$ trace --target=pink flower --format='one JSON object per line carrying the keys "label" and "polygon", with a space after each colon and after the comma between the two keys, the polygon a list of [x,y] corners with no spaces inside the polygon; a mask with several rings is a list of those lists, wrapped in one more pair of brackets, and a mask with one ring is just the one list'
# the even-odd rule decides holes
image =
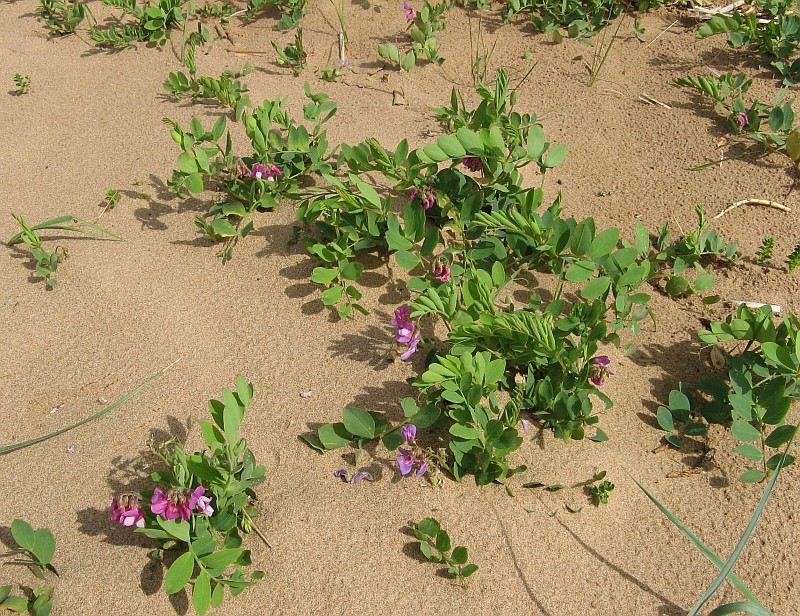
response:
{"label": "pink flower", "polygon": [[447,283],[451,275],[451,269],[449,265],[446,261],[438,261],[434,267],[433,272],[433,277],[443,283]]}
{"label": "pink flower", "polygon": [[362,481],[362,480],[373,481],[373,477],[372,474],[366,471],[360,471],[355,473],[352,477],[350,481],[351,485],[356,485]]}
{"label": "pink flower", "polygon": [[249,171],[248,176],[259,180],[263,179],[267,181],[274,181],[276,177],[281,176],[282,172],[278,167],[270,163],[266,164],[254,163]]}
{"label": "pink flower", "polygon": [[134,495],[122,495],[118,498],[114,497],[111,504],[112,521],[118,522],[127,527],[135,526],[142,529],[145,525],[144,516],[139,504],[138,496]]}
{"label": "pink flower", "polygon": [[151,499],[151,510],[154,514],[158,515],[167,520],[172,520],[177,519],[188,520],[191,514],[191,510],[189,503],[184,495],[175,490],[171,490],[166,493],[159,487],[156,488]]}
{"label": "pink flower", "polygon": [[747,112],[741,112],[734,114],[733,119],[734,123],[738,128],[739,130],[743,130],[749,122],[749,118]]}
{"label": "pink flower", "polygon": [[418,198],[424,211],[431,209],[436,203],[436,199],[434,191],[429,188],[422,189],[412,188],[409,192],[409,199],[412,201]]}
{"label": "pink flower", "polygon": [[408,23],[412,21],[416,18],[416,13],[415,9],[411,6],[410,2],[406,1],[403,4],[403,8],[406,12],[405,17]]}
{"label": "pink flower", "polygon": [[415,440],[417,431],[416,425],[412,424],[404,424],[400,429],[400,433],[405,443],[411,443]]}
{"label": "pink flower", "polygon": [[482,172],[483,168],[482,160],[477,157],[465,157],[462,162],[465,167],[471,171],[476,172]]}
{"label": "pink flower", "polygon": [[609,369],[610,362],[610,358],[604,354],[599,356],[595,356],[591,361],[592,365],[590,369],[590,381],[596,386],[600,387],[604,385],[607,377],[614,375],[614,372]]}
{"label": "pink flower", "polygon": [[210,505],[211,497],[204,496],[205,488],[201,485],[191,492],[189,500],[189,507],[191,511],[195,509],[199,512],[209,517],[213,516],[214,510]]}
{"label": "pink flower", "polygon": [[411,473],[415,461],[415,457],[411,450],[403,448],[399,448],[399,452],[396,458],[396,462],[401,475],[405,476]]}
{"label": "pink flower", "polygon": [[396,342],[406,345],[406,349],[401,353],[400,358],[403,361],[407,361],[415,352],[420,341],[420,337],[415,324],[410,318],[411,307],[407,305],[404,305],[395,310],[394,317],[390,323],[395,329],[395,338]]}

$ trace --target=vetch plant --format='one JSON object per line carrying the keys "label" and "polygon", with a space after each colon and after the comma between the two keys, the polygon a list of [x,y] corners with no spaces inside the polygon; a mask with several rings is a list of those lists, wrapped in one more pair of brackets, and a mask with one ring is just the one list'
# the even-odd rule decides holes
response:
{"label": "vetch plant", "polygon": [[77,27],[86,17],[91,14],[86,3],[79,0],[39,0],[39,5],[37,8],[37,13],[40,19],[44,21],[47,28],[52,35],[64,35],[74,33]]}
{"label": "vetch plant", "polygon": [[406,72],[412,71],[418,60],[423,59],[438,64],[442,64],[444,60],[439,54],[436,33],[444,29],[445,25],[444,16],[451,6],[449,1],[445,0],[435,5],[430,4],[427,0],[423,0],[423,7],[418,12],[413,6],[411,2],[406,1],[403,5],[408,33],[412,43],[411,48],[403,53],[395,44],[382,44],[378,46],[378,52],[381,57]]}
{"label": "vetch plant", "polygon": [[762,265],[772,257],[774,250],[774,237],[765,237],[762,241],[760,246],[756,254],[756,262],[760,265]]}
{"label": "vetch plant", "polygon": [[201,101],[216,101],[222,106],[230,108],[234,113],[235,120],[240,120],[246,108],[250,107],[252,104],[247,94],[249,88],[238,79],[251,73],[252,68],[248,63],[239,71],[224,71],[218,79],[208,76],[195,77],[193,74],[187,75],[181,71],[170,73],[164,84],[164,89],[178,101],[188,97],[194,102]]}
{"label": "vetch plant", "polygon": [[277,63],[281,66],[286,66],[290,68],[294,76],[299,76],[304,70],[306,65],[307,55],[304,49],[303,42],[302,28],[298,27],[295,33],[294,43],[288,45],[281,50],[273,40],[271,43],[277,55]]}
{"label": "vetch plant", "polygon": [[447,573],[458,580],[462,585],[466,584],[467,579],[478,570],[478,566],[469,562],[468,548],[462,546],[452,547],[450,536],[441,526],[439,522],[432,518],[426,518],[411,526],[412,533],[420,542],[420,552],[430,561],[443,563],[448,566]]}
{"label": "vetch plant", "polygon": [[34,616],[49,616],[52,609],[52,601],[53,589],[50,587],[37,587],[31,590],[32,597],[29,599],[23,596],[16,596],[11,594],[13,586],[7,585],[5,586],[0,586],[0,609],[18,613],[28,613]]}
{"label": "vetch plant", "polygon": [[248,16],[253,17],[259,12],[269,8],[275,8],[283,14],[275,27],[280,31],[285,31],[290,30],[298,26],[304,14],[306,0],[249,0],[247,10]]}
{"label": "vetch plant", "polygon": [[167,594],[177,593],[190,584],[192,600],[196,613],[205,614],[210,607],[220,607],[226,587],[236,596],[264,576],[262,571],[254,571],[247,577],[244,569],[251,564],[250,551],[243,549],[241,533],[255,532],[269,545],[252,520],[256,514],[254,486],[264,481],[264,467],[258,465],[245,440],[240,437],[240,427],[253,395],[253,387],[243,378],[237,376],[235,390],[223,389],[222,400],[210,400],[209,407],[212,421],[202,420],[199,425],[208,451],[188,453],[181,444],[170,441],[150,448],[163,463],[165,469],[151,473],[154,488],[138,494],[127,493],[115,496],[111,504],[111,520],[155,540],[159,545],[150,555],[158,559],[177,553],[164,578],[164,589]]}
{"label": "vetch plant", "polygon": [[598,484],[591,486],[590,491],[591,498],[593,505],[598,506],[607,504],[611,494],[614,489],[614,484],[607,480],[605,480]]}
{"label": "vetch plant", "polygon": [[[35,529],[23,519],[15,519],[11,525],[11,535],[17,546],[3,556],[14,556],[4,564],[26,566],[37,578],[46,579],[44,575],[48,572],[59,575],[52,563],[55,552],[55,540],[51,531],[46,528]],[[0,591],[0,610],[7,610],[19,613],[27,612],[36,616],[47,616],[51,613],[53,587],[37,587],[31,590],[31,598],[11,595],[12,586],[1,586]]]}
{"label": "vetch plant", "polygon": [[787,268],[790,273],[800,266],[800,242],[794,248],[792,252],[787,258]]}
{"label": "vetch plant", "polygon": [[[159,0],[157,4],[147,2],[143,5],[137,4],[137,0],[103,0],[103,4],[120,10],[123,14],[116,19],[114,23],[104,28],[94,25],[90,31],[92,40],[100,47],[123,48],[129,47],[136,42],[154,43],[161,46],[165,45],[169,37],[170,30],[177,27],[180,23],[184,22],[185,16],[182,6],[187,0]],[[126,20],[129,16],[132,20]]]}

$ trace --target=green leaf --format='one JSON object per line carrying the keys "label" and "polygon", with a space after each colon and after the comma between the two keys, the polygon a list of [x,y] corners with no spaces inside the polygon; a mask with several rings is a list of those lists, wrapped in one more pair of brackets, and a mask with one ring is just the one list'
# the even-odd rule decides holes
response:
{"label": "green leaf", "polygon": [[375,438],[375,422],[372,416],[366,411],[357,407],[348,405],[342,411],[344,427],[352,434],[358,437],[370,439]]}
{"label": "green leaf", "polygon": [[31,552],[35,544],[35,537],[33,528],[25,521],[21,519],[15,519],[11,525],[11,529],[12,537],[19,546]]}
{"label": "green leaf", "polygon": [[209,609],[211,601],[211,588],[209,574],[205,571],[201,571],[195,581],[192,596],[192,601],[195,611],[199,616],[203,616]]}
{"label": "green leaf", "polygon": [[199,173],[192,173],[186,176],[185,181],[185,186],[190,192],[195,194],[203,192],[204,188],[203,181],[203,176]]}
{"label": "green leaf", "polygon": [[338,274],[337,270],[333,268],[315,267],[312,273],[311,280],[315,283],[324,285],[328,284],[337,278]]}
{"label": "green leaf", "polygon": [[40,563],[46,565],[51,563],[55,550],[55,540],[50,530],[46,528],[41,528],[34,531],[34,544],[30,551],[33,553]]}
{"label": "green leaf", "polygon": [[211,596],[211,607],[216,608],[220,607],[224,599],[224,585],[219,583],[215,583],[213,589]]}
{"label": "green leaf", "polygon": [[668,280],[665,286],[665,290],[670,296],[677,297],[684,295],[690,290],[690,283],[685,277],[677,275],[673,275]]}
{"label": "green leaf", "polygon": [[441,527],[438,521],[432,518],[425,518],[415,525],[415,528],[425,535],[431,537],[435,537],[438,533]]}
{"label": "green leaf", "polygon": [[436,535],[435,546],[436,544],[436,549],[440,552],[448,552],[451,548],[451,541],[448,533],[444,530],[440,530]]}
{"label": "green leaf", "polygon": [[740,481],[744,483],[758,483],[762,481],[765,477],[765,473],[761,470],[757,469],[747,469],[739,478]]}
{"label": "green leaf", "polygon": [[585,300],[590,301],[596,299],[605,293],[608,289],[610,285],[610,278],[606,276],[601,276],[594,279],[587,284],[581,291],[581,295]]}
{"label": "green leaf", "polygon": [[619,229],[615,228],[607,228],[595,237],[590,246],[587,254],[591,258],[596,259],[600,257],[608,255],[617,245],[620,235]]}
{"label": "green leaf", "polygon": [[460,573],[460,577],[465,578],[470,576],[474,574],[478,570],[478,566],[474,564],[469,564],[461,569]]}
{"label": "green leaf", "polygon": [[726,616],[743,613],[751,614],[755,616],[774,616],[773,613],[760,605],[748,602],[735,602],[720,606],[709,612],[708,616]]}
{"label": "green leaf", "polygon": [[755,441],[761,439],[762,433],[748,422],[743,420],[737,420],[732,423],[731,429],[731,433],[734,438],[741,441]]}
{"label": "green leaf", "polygon": [[574,282],[582,282],[592,276],[595,270],[596,264],[592,261],[578,261],[569,266],[564,276],[567,281]]}
{"label": "green leaf", "polygon": [[395,253],[395,257],[399,266],[407,270],[411,270],[416,267],[421,263],[420,257],[415,254],[405,250],[401,250]]}
{"label": "green leaf", "polygon": [[28,603],[26,599],[22,597],[9,597],[0,604],[0,608],[10,610],[18,613],[22,613],[28,611]]}
{"label": "green leaf", "polygon": [[479,438],[479,432],[474,428],[464,424],[455,423],[450,426],[449,431],[452,435],[466,440],[470,440]]}
{"label": "green leaf", "polygon": [[240,548],[228,548],[213,552],[201,558],[201,560],[205,566],[211,569],[223,569],[237,561],[241,556],[244,551]]}
{"label": "green leaf", "polygon": [[657,420],[658,424],[664,431],[672,433],[675,428],[672,414],[669,409],[662,406],[659,406],[657,410]]}
{"label": "green leaf", "polygon": [[162,519],[160,516],[156,518],[159,526],[171,536],[185,543],[189,543],[189,523],[185,521],[168,520]]}
{"label": "green leaf", "polygon": [[334,423],[332,424],[325,424],[318,429],[318,433],[320,441],[325,448],[329,450],[340,448],[350,445],[354,439],[352,434],[348,433],[343,423]]}
{"label": "green leaf", "polygon": [[746,443],[741,443],[734,449],[737,453],[750,460],[758,462],[762,460],[763,456],[762,451],[754,446]]}
{"label": "green leaf", "polygon": [[182,152],[178,157],[177,162],[178,169],[182,172],[188,174],[192,174],[197,173],[198,169],[197,163],[190,153],[186,152]]}
{"label": "green leaf", "polygon": [[191,552],[186,552],[177,558],[167,571],[164,582],[164,591],[169,595],[177,593],[184,588],[189,581],[193,573],[195,564],[194,557]]}
{"label": "green leaf", "polygon": [[547,150],[543,160],[543,166],[547,168],[553,168],[562,164],[566,157],[568,152],[567,144],[557,144]]}
{"label": "green leaf", "polygon": [[453,549],[451,556],[451,563],[462,565],[467,563],[468,559],[468,551],[466,547],[462,546],[458,546]]}
{"label": "green leaf", "polygon": [[797,430],[797,426],[791,425],[784,425],[778,427],[774,430],[771,433],[765,440],[765,444],[769,447],[774,448],[779,448],[793,440]]}
{"label": "green leaf", "polygon": [[325,306],[331,306],[337,304],[341,298],[344,292],[344,286],[338,285],[325,290],[321,296],[322,301]]}

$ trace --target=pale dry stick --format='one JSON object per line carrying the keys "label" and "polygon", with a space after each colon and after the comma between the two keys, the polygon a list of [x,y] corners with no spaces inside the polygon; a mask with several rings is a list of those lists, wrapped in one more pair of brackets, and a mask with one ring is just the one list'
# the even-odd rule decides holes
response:
{"label": "pale dry stick", "polygon": [[251,49],[240,49],[234,48],[227,51],[236,54],[260,54],[267,55],[273,52]]}
{"label": "pale dry stick", "polygon": [[672,109],[671,106],[658,100],[646,93],[643,93],[637,97],[641,100],[650,104],[655,104],[667,109]]}
{"label": "pale dry stick", "polygon": [[645,48],[648,48],[654,43],[664,34],[669,30],[676,24],[677,24],[679,20],[675,20],[657,36],[646,45],[645,44]]}
{"label": "pale dry stick", "polygon": [[242,508],[242,514],[246,517],[252,528],[269,549],[273,549],[273,546],[269,542],[262,532],[255,523],[251,516]]}
{"label": "pale dry stick", "polygon": [[759,205],[776,209],[789,213],[792,211],[791,208],[783,204],[774,201],[762,199],[743,199],[745,200],[738,201],[723,210],[712,218],[712,220],[716,220],[734,209],[744,205]]}
{"label": "pale dry stick", "polygon": [[766,303],[756,302],[744,300],[732,300],[727,303],[737,306],[743,305],[751,309],[757,309],[766,306],[770,306],[774,314],[775,313],[780,313],[782,309],[781,305]]}

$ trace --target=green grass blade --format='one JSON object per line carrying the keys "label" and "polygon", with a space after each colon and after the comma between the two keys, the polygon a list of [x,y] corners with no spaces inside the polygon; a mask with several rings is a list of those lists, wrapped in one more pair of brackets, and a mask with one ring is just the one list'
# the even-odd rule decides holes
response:
{"label": "green grass blade", "polygon": [[752,614],[756,616],[774,616],[770,611],[758,605],[747,602],[735,602],[718,607],[708,614],[708,616],[728,616],[734,614],[742,614],[740,613]]}
{"label": "green grass blade", "polygon": [[175,362],[173,364],[152,375],[139,385],[124,396],[102,410],[71,425],[45,435],[28,440],[23,442],[10,445],[0,446],[0,455],[5,454],[37,444],[50,439],[99,418],[110,413],[135,397],[146,388],[166,372]]}
{"label": "green grass blade", "polygon": [[690,612],[688,616],[697,616],[699,611],[717,590],[731,571],[743,551],[761,516],[782,469],[786,458],[786,452],[791,444],[791,441],[785,449],[780,461],[763,494],[757,505],[753,514],[745,530],[728,560],[722,568],[719,575],[712,583],[701,598]]}
{"label": "green grass blade", "polygon": [[[662,504],[645,488],[635,479],[631,477],[634,482],[655,505],[694,545],[703,555],[719,569],[721,570],[725,564],[723,560],[695,534],[674,514]],[[741,592],[744,597],[754,604],[761,605],[759,601],[742,580],[732,572],[727,577],[732,584]]]}

